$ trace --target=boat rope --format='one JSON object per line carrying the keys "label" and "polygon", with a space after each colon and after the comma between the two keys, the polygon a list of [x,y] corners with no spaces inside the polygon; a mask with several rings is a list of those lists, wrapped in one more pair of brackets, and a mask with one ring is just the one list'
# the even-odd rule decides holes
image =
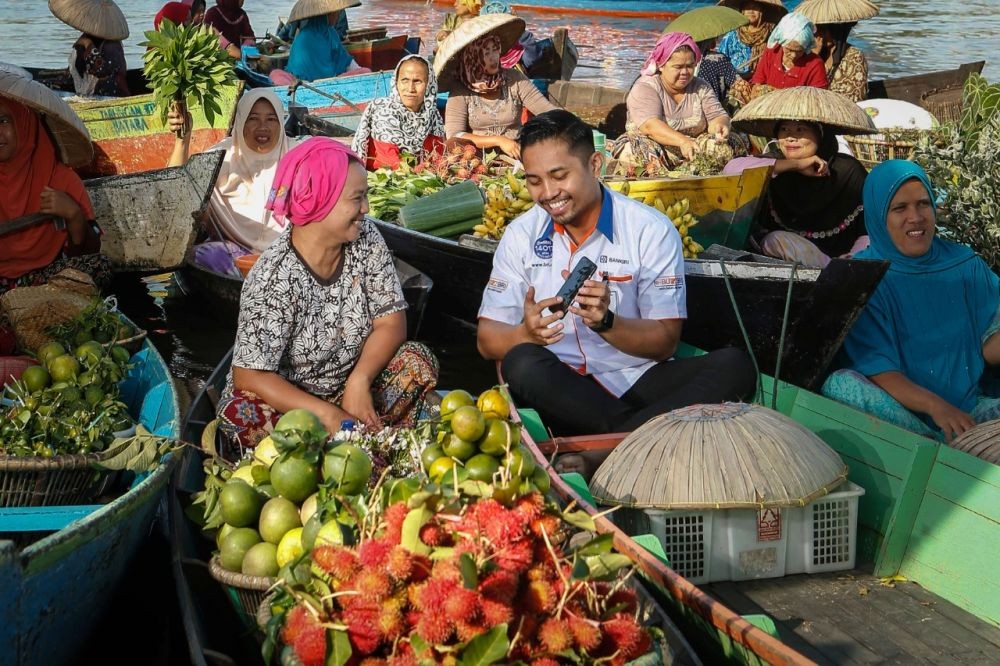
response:
{"label": "boat rope", "polygon": [[774,377],[774,385],[772,393],[772,403],[771,408],[776,410],[777,393],[778,395],[780,371],[783,357],[784,347],[790,311],[790,306],[796,272],[801,263],[797,260],[792,263],[789,277],[783,316],[776,361]]}
{"label": "boat rope", "polygon": [[748,353],[751,359],[755,369],[755,378],[754,403],[763,405],[762,385],[760,368],[739,309],[732,287],[729,273],[726,267],[726,260],[720,259],[719,261],[726,288]]}

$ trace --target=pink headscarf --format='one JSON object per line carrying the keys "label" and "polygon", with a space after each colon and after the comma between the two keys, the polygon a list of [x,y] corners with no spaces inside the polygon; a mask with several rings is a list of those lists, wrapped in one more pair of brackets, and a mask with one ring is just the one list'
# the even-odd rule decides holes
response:
{"label": "pink headscarf", "polygon": [[278,164],[272,187],[265,208],[272,211],[276,220],[286,227],[288,221],[295,225],[302,226],[325,218],[337,203],[346,183],[349,164],[351,159],[363,164],[358,156],[343,144],[333,139],[324,137],[312,137],[285,153]]}
{"label": "pink headscarf", "polygon": [[701,59],[702,55],[696,43],[689,34],[681,32],[669,32],[660,37],[649,56],[642,67],[641,74],[652,77],[669,59],[678,49],[685,46],[691,49],[694,55],[696,66]]}

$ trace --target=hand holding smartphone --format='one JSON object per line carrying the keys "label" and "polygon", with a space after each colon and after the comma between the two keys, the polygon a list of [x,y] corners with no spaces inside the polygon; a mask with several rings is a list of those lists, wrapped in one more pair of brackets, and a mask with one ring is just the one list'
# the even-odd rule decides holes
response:
{"label": "hand holding smartphone", "polygon": [[556,295],[563,300],[550,308],[553,312],[560,311],[566,311],[575,299],[579,290],[584,285],[585,281],[591,278],[597,270],[597,265],[585,256],[580,259]]}

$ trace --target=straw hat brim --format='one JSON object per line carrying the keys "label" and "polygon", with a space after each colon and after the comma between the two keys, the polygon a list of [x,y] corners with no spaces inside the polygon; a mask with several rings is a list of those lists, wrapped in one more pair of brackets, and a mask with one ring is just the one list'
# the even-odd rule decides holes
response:
{"label": "straw hat brim", "polygon": [[772,91],[752,101],[738,111],[732,119],[733,128],[758,136],[773,137],[775,123],[784,120],[798,120],[822,124],[839,134],[849,135],[874,134],[878,132],[870,116],[860,107],[848,98],[836,92],[809,86],[801,86]]}
{"label": "straw hat brim", "polygon": [[362,4],[360,0],[298,0],[293,7],[288,18],[289,22],[302,20],[331,13],[337,11],[359,6]]}
{"label": "straw hat brim", "polygon": [[808,17],[815,25],[847,23],[853,23],[875,17],[879,14],[879,7],[868,0],[806,0],[795,9],[794,11]]}
{"label": "straw hat brim", "polygon": [[697,8],[684,13],[669,23],[664,29],[663,33],[674,32],[680,32],[688,34],[697,42],[716,38],[749,23],[748,19],[741,13],[728,7],[712,6]]}
{"label": "straw hat brim", "polygon": [[82,121],[65,101],[44,85],[10,72],[0,72],[0,98],[13,100],[22,103],[40,114],[43,124],[51,136],[61,162],[71,167],[83,166],[91,162],[94,152],[89,133]]}
{"label": "straw hat brim", "polygon": [[[764,21],[776,24],[784,15],[788,13],[788,9],[784,7],[782,0],[752,0],[763,6]],[[718,5],[730,8],[739,11],[746,0],[719,0]]]}
{"label": "straw hat brim", "polygon": [[462,23],[442,42],[434,59],[434,70],[440,89],[447,91],[454,82],[459,55],[464,48],[481,38],[490,35],[496,35],[501,40],[501,54],[505,53],[518,42],[525,29],[524,19],[508,14],[488,14],[474,17]]}
{"label": "straw hat brim", "polygon": [[82,32],[102,39],[114,41],[122,41],[128,38],[129,32],[127,20],[121,9],[111,0],[49,0],[48,5],[52,14],[68,25]]}

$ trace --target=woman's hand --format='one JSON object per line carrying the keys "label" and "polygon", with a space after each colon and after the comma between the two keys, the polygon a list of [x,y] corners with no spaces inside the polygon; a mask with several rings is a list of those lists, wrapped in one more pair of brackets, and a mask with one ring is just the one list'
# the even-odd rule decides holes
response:
{"label": "woman's hand", "polygon": [[74,199],[65,192],[45,186],[42,191],[40,197],[40,207],[39,212],[47,214],[51,214],[69,221],[76,219],[82,212],[80,207]]}
{"label": "woman's hand", "polygon": [[341,425],[344,420],[354,418],[353,416],[342,409],[330,403],[326,403],[323,409],[313,410],[328,433],[333,434],[341,430]]}
{"label": "woman's hand", "polygon": [[381,428],[381,420],[376,412],[371,394],[370,383],[363,378],[353,374],[348,377],[341,403],[342,409],[366,425],[369,429],[376,430]]}
{"label": "woman's hand", "polygon": [[813,177],[823,177],[829,175],[829,170],[828,163],[820,157],[814,156],[797,160],[796,170],[803,175]]}
{"label": "woman's hand", "polygon": [[948,443],[952,440],[976,425],[972,417],[944,400],[939,400],[935,406],[930,410],[929,414],[934,422],[943,432]]}
{"label": "woman's hand", "polygon": [[685,137],[681,142],[678,148],[685,160],[692,160],[697,152],[697,149],[695,141],[689,137]]}
{"label": "woman's hand", "polygon": [[503,136],[498,137],[496,146],[502,151],[509,156],[519,160],[521,156],[520,145],[516,140]]}
{"label": "woman's hand", "polygon": [[191,128],[193,124],[193,119],[190,113],[186,113],[186,118],[185,118],[173,108],[168,111],[167,120],[167,124],[171,132],[179,133],[187,128]]}

